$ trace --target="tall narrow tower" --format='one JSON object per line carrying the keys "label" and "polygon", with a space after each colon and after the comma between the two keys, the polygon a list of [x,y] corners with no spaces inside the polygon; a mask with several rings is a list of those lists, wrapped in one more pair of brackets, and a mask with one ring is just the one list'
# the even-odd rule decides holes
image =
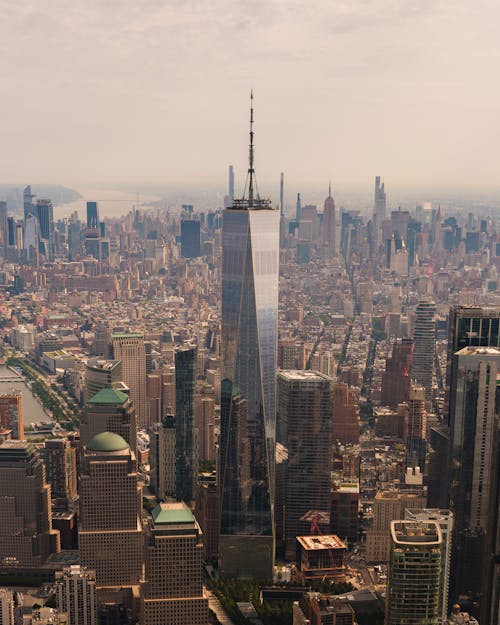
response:
{"label": "tall narrow tower", "polygon": [[414,345],[413,359],[411,373],[411,378],[424,387],[426,401],[431,400],[435,343],[435,306],[434,302],[426,301],[420,301],[416,308],[416,314],[414,331],[413,335]]}
{"label": "tall narrow tower", "polygon": [[234,201],[234,170],[232,165],[229,165],[229,173],[228,194],[228,206],[232,206],[232,205]]}
{"label": "tall narrow tower", "polygon": [[325,199],[322,229],[322,236],[326,257],[333,257],[337,255],[336,242],[336,224],[335,203],[331,194],[331,185],[330,183],[328,197]]}
{"label": "tall narrow tower", "polygon": [[[224,402],[221,411],[220,458],[220,490],[221,512],[220,541],[221,571],[225,577],[243,576],[263,579],[271,577],[274,560],[274,523],[273,514],[275,431],[279,249],[279,211],[273,209],[269,200],[261,199],[258,193],[254,170],[253,121],[253,106],[251,106],[249,168],[244,197],[225,210],[223,216],[222,315],[222,357],[224,384],[229,400]],[[248,458],[248,477],[244,489],[238,476],[244,468],[239,466],[243,458]],[[234,454],[234,445],[238,440],[246,453]],[[238,409],[242,402],[246,404],[246,412]],[[240,402],[231,401],[231,397],[237,394]],[[245,424],[240,423],[243,412]]]}
{"label": "tall narrow tower", "polygon": [[146,351],[143,334],[126,333],[112,335],[114,358],[122,361],[123,380],[130,389],[130,397],[137,411],[137,419],[139,427],[147,428],[149,424],[149,413],[146,395]]}

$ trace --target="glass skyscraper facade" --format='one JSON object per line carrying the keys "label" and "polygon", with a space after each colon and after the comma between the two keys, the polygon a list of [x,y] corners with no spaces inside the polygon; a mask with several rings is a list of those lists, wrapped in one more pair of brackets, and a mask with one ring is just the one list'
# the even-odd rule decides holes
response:
{"label": "glass skyscraper facade", "polygon": [[176,423],[176,499],[189,502],[195,499],[195,493],[198,469],[198,463],[197,444],[195,428],[194,402],[195,396],[195,380],[197,353],[196,347],[181,349],[175,353]]}
{"label": "glass skyscraper facade", "polygon": [[226,576],[244,576],[258,578],[271,578],[274,558],[274,536],[273,505],[276,404],[277,325],[278,313],[279,235],[279,211],[272,209],[268,201],[253,198],[250,193],[250,200],[236,200],[233,206],[224,211],[223,220],[222,316],[223,394],[221,403],[220,486],[221,515],[220,544],[222,574]]}

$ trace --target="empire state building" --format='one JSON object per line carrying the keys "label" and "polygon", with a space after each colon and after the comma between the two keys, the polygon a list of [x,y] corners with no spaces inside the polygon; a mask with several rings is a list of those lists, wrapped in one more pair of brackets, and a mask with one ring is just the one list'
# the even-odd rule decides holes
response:
{"label": "empire state building", "polygon": [[279,211],[272,208],[270,201],[259,198],[255,178],[253,144],[253,108],[251,108],[250,133],[250,160],[247,181],[243,199],[236,200],[223,213],[222,316],[222,355],[223,379],[221,389],[221,416],[219,480],[221,515],[220,536],[220,572],[225,577],[251,577],[255,579],[270,579],[272,575],[275,542],[274,523],[274,486],[278,294],[279,264]]}

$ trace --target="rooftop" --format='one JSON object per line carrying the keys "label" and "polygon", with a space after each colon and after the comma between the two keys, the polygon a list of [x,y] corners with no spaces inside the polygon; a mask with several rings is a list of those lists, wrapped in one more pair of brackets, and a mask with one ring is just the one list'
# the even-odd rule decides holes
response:
{"label": "rooftop", "polygon": [[114,452],[129,449],[129,445],[122,437],[115,433],[109,432],[103,432],[94,436],[87,445],[87,450],[98,452]]}
{"label": "rooftop", "polygon": [[399,520],[391,522],[391,537],[395,545],[413,545],[417,544],[434,545],[440,545],[442,541],[442,535],[439,525],[434,521],[406,521]]}
{"label": "rooftop", "polygon": [[157,505],[151,513],[155,524],[156,525],[192,524],[195,522],[195,518],[189,508],[183,503],[166,503],[162,502]]}
{"label": "rooftop", "polygon": [[297,536],[297,540],[304,549],[309,550],[341,549],[347,549],[347,545],[336,535],[333,534],[329,535],[301,536]]}
{"label": "rooftop", "polygon": [[91,398],[88,401],[89,404],[122,404],[126,402],[129,398],[126,394],[113,388],[103,388]]}

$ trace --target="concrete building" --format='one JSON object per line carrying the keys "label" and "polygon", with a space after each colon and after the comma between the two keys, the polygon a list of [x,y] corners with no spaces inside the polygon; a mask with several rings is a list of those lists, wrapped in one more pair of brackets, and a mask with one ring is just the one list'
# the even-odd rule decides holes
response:
{"label": "concrete building", "polygon": [[427,415],[425,405],[425,391],[424,387],[413,383],[410,385],[408,401],[408,414],[406,438],[406,469],[420,467],[421,473],[425,471],[426,456]]}
{"label": "concrete building", "polygon": [[293,625],[355,625],[355,613],[352,607],[348,604],[330,596],[322,595],[316,592],[305,592],[298,602],[294,602],[293,607]]}
{"label": "concrete building", "polygon": [[448,614],[448,601],[450,578],[451,556],[452,541],[454,521],[454,514],[449,510],[424,508],[422,509],[405,510],[405,519],[417,523],[432,521],[436,522],[439,526],[441,530],[442,540],[442,553],[441,566],[442,566],[440,583],[439,598],[439,617],[445,624]]}
{"label": "concrete building", "polygon": [[435,338],[435,312],[436,308],[434,302],[426,301],[420,301],[416,308],[415,315],[415,324],[413,336],[414,347],[411,371],[411,379],[424,387],[425,391],[426,400],[430,401],[432,393],[432,386],[434,366]]}
{"label": "concrete building", "polygon": [[325,535],[324,534],[309,536],[296,536],[296,556],[297,566],[304,580],[319,579],[333,579],[342,580],[346,573],[345,554],[347,550],[347,546],[337,535]]}
{"label": "concrete building", "polygon": [[331,440],[332,403],[331,390],[332,380],[326,375],[311,371],[290,370],[278,372],[278,440],[288,449],[288,458],[284,500],[286,513],[284,533],[286,558],[293,560],[296,554],[296,537],[310,532],[310,523],[301,519],[310,511],[329,512],[330,504]]}
{"label": "concrete building", "polygon": [[130,390],[130,397],[136,410],[138,426],[142,428],[147,428],[149,424],[149,414],[146,393],[146,352],[143,334],[137,333],[115,333],[112,337],[114,359],[122,361],[122,372],[123,380]]}
{"label": "concrete building", "polygon": [[391,548],[388,579],[386,618],[385,625],[438,625],[439,617],[439,596],[441,572],[442,544],[442,537],[439,525],[433,521],[419,522],[395,520],[391,524]]}
{"label": "concrete building", "polygon": [[88,360],[85,367],[85,377],[84,400],[86,402],[104,388],[111,388],[117,383],[121,382],[123,378],[122,369],[122,364],[120,360],[110,360],[94,358]]}
{"label": "concrete building", "polygon": [[47,480],[51,485],[51,491],[52,499],[62,499],[69,503],[74,502],[77,496],[77,471],[76,450],[68,439],[61,438],[61,439],[46,440],[42,452],[45,461],[47,476]]}
{"label": "concrete building", "polygon": [[90,398],[87,403],[80,427],[80,444],[83,449],[94,436],[103,432],[113,432],[124,438],[134,453],[137,453],[137,420],[135,407],[127,394],[115,389],[106,387]]}
{"label": "concrete building", "polygon": [[168,415],[162,418],[161,423],[153,423],[149,430],[150,442],[150,487],[159,499],[163,500],[169,497],[175,497],[176,489],[176,421],[174,415]]}
{"label": "concrete building", "polygon": [[68,619],[68,625],[96,625],[97,617],[96,580],[95,572],[79,565],[72,565],[55,573],[55,580],[56,600],[59,611],[67,613]]}
{"label": "concrete building", "polygon": [[0,625],[14,625],[14,599],[13,594],[11,590],[7,588],[0,588]]}
{"label": "concrete building", "polygon": [[45,465],[34,445],[25,441],[7,440],[0,447],[0,564],[3,568],[21,566],[38,566],[44,564],[50,555],[60,551],[59,532],[52,529],[50,487],[45,480]]}
{"label": "concrete building", "polygon": [[11,430],[11,435],[13,439],[24,440],[24,418],[22,396],[21,392],[14,392],[10,393],[0,393],[0,428]]}
{"label": "concrete building", "polygon": [[125,440],[116,433],[104,432],[93,437],[88,443],[84,451],[80,477],[80,515],[78,533],[79,541],[80,561],[82,565],[96,572],[96,586],[101,589],[137,586],[142,578],[143,548],[143,539],[141,518],[142,504],[142,489],[137,480],[137,465],[135,455]]}
{"label": "concrete building", "polygon": [[406,509],[424,508],[426,504],[426,496],[422,488],[400,490],[392,489],[384,489],[377,492],[373,505],[373,525],[366,533],[366,562],[389,562],[391,541],[390,534],[391,522],[403,518]]}
{"label": "concrete building", "polygon": [[332,434],[332,440],[340,442],[342,444],[359,444],[359,438],[360,425],[359,414],[359,395],[357,391],[343,382],[336,381],[333,385],[332,393],[333,397]]}
{"label": "concrete building", "polygon": [[386,359],[386,365],[385,370],[382,376],[381,401],[383,405],[389,406],[396,408],[399,404],[408,400],[410,379],[410,372],[412,364],[413,354],[413,341],[408,339],[404,339],[400,342],[395,342],[392,347],[392,351],[391,356]]}
{"label": "concrete building", "polygon": [[334,487],[331,496],[330,528],[332,533],[339,535],[343,539],[347,539],[355,543],[359,538],[359,512],[360,492],[358,483],[345,483]]}
{"label": "concrete building", "polygon": [[156,625],[160,623],[180,625],[207,625],[209,620],[208,601],[203,588],[203,547],[201,530],[189,508],[183,503],[161,503],[153,510],[146,529],[145,552],[145,581],[141,584],[140,599],[140,625]]}

